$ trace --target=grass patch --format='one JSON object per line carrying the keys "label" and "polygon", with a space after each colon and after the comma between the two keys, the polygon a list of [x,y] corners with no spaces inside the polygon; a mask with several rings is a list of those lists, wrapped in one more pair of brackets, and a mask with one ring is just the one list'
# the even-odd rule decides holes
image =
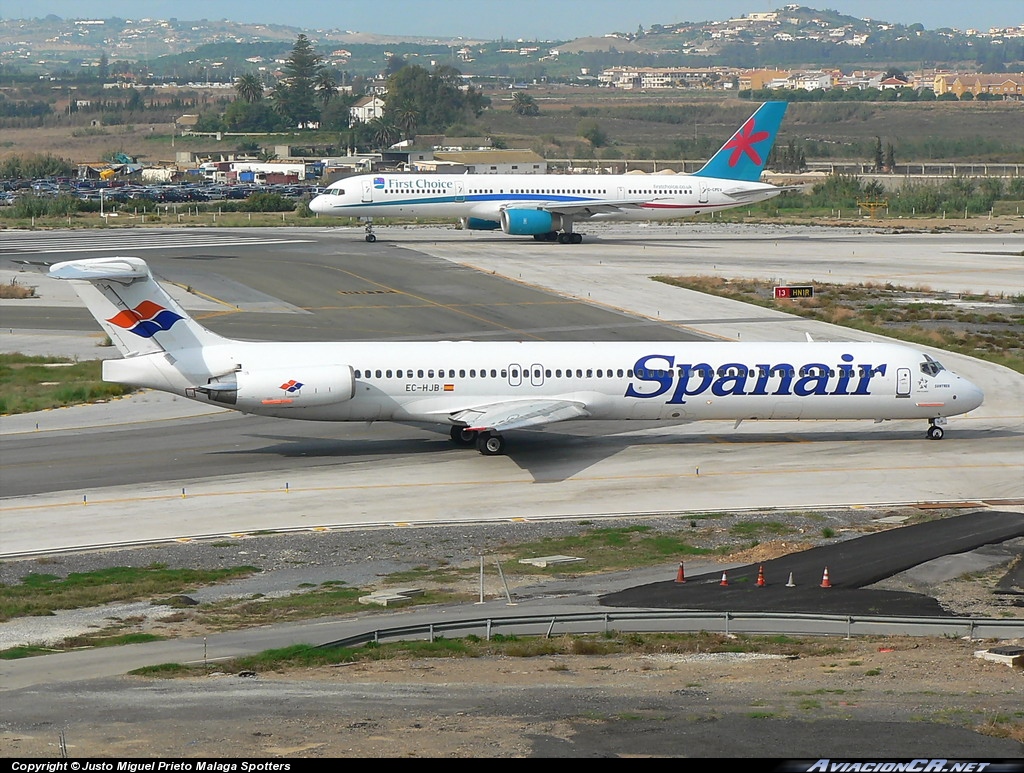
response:
{"label": "grass patch", "polygon": [[[228,672],[253,671],[283,672],[295,669],[324,667],[356,662],[416,658],[530,657],[568,655],[672,654],[731,652],[753,652],[804,657],[823,655],[826,647],[813,637],[780,643],[771,637],[747,636],[733,637],[707,632],[689,634],[621,633],[612,631],[604,634],[564,636],[550,638],[495,635],[489,642],[475,635],[456,639],[437,638],[433,641],[409,641],[334,648],[299,645],[271,650],[221,663],[219,667]],[[203,670],[202,666],[190,666],[167,670],[166,676],[195,675]]]}
{"label": "grass patch", "polygon": [[779,536],[794,533],[796,529],[783,523],[775,521],[768,522],[744,522],[738,523],[730,527],[730,534],[739,538],[752,538],[766,536]]}
{"label": "grass patch", "polygon": [[0,414],[8,415],[62,407],[76,404],[108,400],[133,392],[134,388],[119,384],[104,382],[101,376],[101,361],[94,360],[78,362],[65,358],[29,356],[21,354],[0,354]]}
{"label": "grass patch", "polygon": [[926,288],[911,288],[889,284],[865,283],[850,285],[810,281],[791,282],[815,286],[815,298],[795,300],[774,298],[772,280],[730,279],[713,276],[655,276],[655,280],[671,285],[787,312],[792,314],[923,345],[935,347],[994,362],[1024,374],[1024,338],[1020,335],[1024,322],[1024,296],[936,292]]}
{"label": "grass patch", "polygon": [[72,573],[63,579],[51,574],[33,573],[26,575],[18,585],[0,585],[0,621],[26,616],[49,615],[60,609],[74,609],[98,606],[109,603],[141,600],[173,595],[192,589],[234,578],[247,576],[260,571],[253,567],[245,566],[216,570],[170,569],[159,564],[147,567],[114,567],[87,573]]}
{"label": "grass patch", "polygon": [[[267,598],[262,597],[240,601],[228,600],[200,606],[193,615],[197,623],[215,630],[229,630],[262,625],[312,619],[319,617],[363,613],[375,608],[358,603],[359,597],[366,595],[367,591],[358,588],[340,587],[333,583],[325,583],[312,590],[281,597]],[[433,591],[415,597],[410,601],[410,605],[423,605],[471,601],[471,594],[455,594]]]}
{"label": "grass patch", "polygon": [[8,284],[0,284],[0,299],[26,299],[36,297],[36,287],[19,283],[16,278],[12,278]]}

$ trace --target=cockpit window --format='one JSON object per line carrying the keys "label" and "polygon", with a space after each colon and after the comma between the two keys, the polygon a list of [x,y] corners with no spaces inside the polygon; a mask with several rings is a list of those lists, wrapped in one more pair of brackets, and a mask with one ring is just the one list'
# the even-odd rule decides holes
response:
{"label": "cockpit window", "polygon": [[921,372],[932,377],[936,376],[941,371],[945,368],[937,361],[926,354],[925,356],[925,361],[920,364]]}
{"label": "cockpit window", "polygon": [[329,192],[334,195],[343,195],[345,194],[345,190],[341,188],[331,188],[333,189],[329,189]]}

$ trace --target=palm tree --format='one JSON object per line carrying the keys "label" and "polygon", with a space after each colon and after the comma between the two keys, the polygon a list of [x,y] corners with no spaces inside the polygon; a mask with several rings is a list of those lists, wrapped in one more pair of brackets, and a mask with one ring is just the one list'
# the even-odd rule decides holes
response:
{"label": "palm tree", "polygon": [[513,92],[512,99],[513,99],[512,110],[515,114],[522,116],[535,116],[539,114],[539,109],[533,97],[522,92]]}
{"label": "palm tree", "polygon": [[381,148],[386,148],[391,146],[400,138],[401,134],[399,128],[389,120],[384,118],[376,118],[369,122],[369,127],[372,131],[374,142]]}
{"label": "palm tree", "polygon": [[407,108],[399,111],[395,116],[395,122],[402,130],[406,139],[411,139],[415,134],[419,118],[419,113],[415,109]]}
{"label": "palm tree", "polygon": [[329,103],[337,94],[338,82],[330,71],[323,69],[317,75],[315,79],[315,85],[321,102],[325,108]]}
{"label": "palm tree", "polygon": [[236,92],[240,98],[249,103],[255,103],[262,100],[264,92],[264,85],[259,75],[250,73],[237,77],[234,87]]}

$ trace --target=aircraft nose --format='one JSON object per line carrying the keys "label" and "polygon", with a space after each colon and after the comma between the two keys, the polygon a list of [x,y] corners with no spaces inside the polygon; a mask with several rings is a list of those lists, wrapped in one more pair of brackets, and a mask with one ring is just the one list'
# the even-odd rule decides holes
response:
{"label": "aircraft nose", "polygon": [[961,379],[961,382],[955,393],[957,397],[957,407],[964,412],[972,410],[979,407],[984,402],[984,394],[982,389],[973,383],[965,379]]}
{"label": "aircraft nose", "polygon": [[326,214],[329,210],[327,203],[327,197],[323,195],[317,195],[309,204],[309,209],[315,213]]}

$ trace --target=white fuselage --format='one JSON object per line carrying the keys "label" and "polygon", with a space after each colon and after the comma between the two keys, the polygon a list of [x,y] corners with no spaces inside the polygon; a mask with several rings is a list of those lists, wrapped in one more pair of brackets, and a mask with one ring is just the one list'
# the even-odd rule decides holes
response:
{"label": "white fuselage", "polygon": [[546,209],[576,220],[622,220],[633,221],[666,220],[703,214],[758,202],[778,195],[783,189],[763,183],[683,175],[606,175],[584,176],[569,175],[409,174],[384,173],[349,177],[334,183],[310,203],[312,211],[325,215],[362,218],[448,218],[471,219],[497,227],[503,209]]}
{"label": "white fuselage", "polygon": [[453,424],[452,414],[479,406],[528,404],[541,400],[568,400],[585,406],[587,418],[652,420],[845,419],[932,419],[966,412],[982,404],[982,390],[909,346],[873,343],[772,343],[600,342],[258,343],[232,341],[195,350],[170,364],[162,353],[105,362],[104,379],[161,389],[253,414],[323,421],[392,420]]}

